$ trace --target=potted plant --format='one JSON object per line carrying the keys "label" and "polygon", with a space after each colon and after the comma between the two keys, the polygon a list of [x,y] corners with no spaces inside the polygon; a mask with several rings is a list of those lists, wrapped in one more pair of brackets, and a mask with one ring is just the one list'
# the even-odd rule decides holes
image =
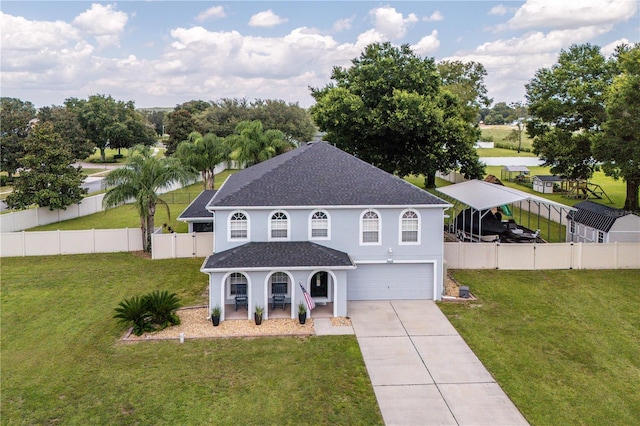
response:
{"label": "potted plant", "polygon": [[298,306],[298,315],[300,324],[305,324],[306,320],[307,312],[305,304],[301,302]]}
{"label": "potted plant", "polygon": [[218,305],[212,309],[211,314],[211,318],[213,326],[218,326],[220,322],[221,310],[220,306]]}
{"label": "potted plant", "polygon": [[263,315],[264,311],[264,308],[260,306],[256,305],[255,310],[254,317],[255,323],[256,325],[260,325],[262,322]]}

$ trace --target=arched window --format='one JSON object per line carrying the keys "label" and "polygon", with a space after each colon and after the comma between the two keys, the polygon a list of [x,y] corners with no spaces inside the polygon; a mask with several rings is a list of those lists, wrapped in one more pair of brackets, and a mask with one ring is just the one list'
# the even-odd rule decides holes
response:
{"label": "arched window", "polygon": [[361,244],[380,244],[380,221],[379,216],[377,212],[372,210],[368,210],[363,213],[361,217]]}
{"label": "arched window", "polygon": [[288,239],[288,216],[283,212],[279,211],[272,214],[270,221],[270,235],[271,239]]}
{"label": "arched window", "polygon": [[230,291],[229,296],[235,296],[238,292],[238,287],[239,285],[243,286],[242,290],[246,295],[248,282],[245,275],[241,273],[233,273],[228,277],[229,283],[229,289]]}
{"label": "arched window", "polygon": [[286,289],[286,294],[289,294],[289,278],[287,274],[283,272],[276,272],[270,276],[270,292],[273,293],[275,292],[280,293],[274,289],[274,285],[278,286],[279,285]]}
{"label": "arched window", "polygon": [[311,227],[310,225],[311,232],[310,239],[329,239],[329,218],[327,213],[323,211],[314,211],[311,216]]}
{"label": "arched window", "polygon": [[401,226],[401,243],[419,243],[419,225],[420,223],[418,213],[412,210],[407,210],[402,214],[400,228]]}
{"label": "arched window", "polygon": [[229,240],[241,240],[248,239],[248,221],[247,217],[244,213],[240,212],[235,212],[230,216],[229,225]]}

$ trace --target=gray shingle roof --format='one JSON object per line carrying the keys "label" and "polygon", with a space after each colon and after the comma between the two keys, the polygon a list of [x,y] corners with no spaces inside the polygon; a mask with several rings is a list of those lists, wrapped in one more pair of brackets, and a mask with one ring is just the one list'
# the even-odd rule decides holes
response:
{"label": "gray shingle roof", "polygon": [[310,242],[251,242],[246,244],[208,256],[203,265],[202,270],[217,269],[259,268],[328,267],[355,267],[348,254]]}
{"label": "gray shingle roof", "polygon": [[544,182],[561,182],[565,179],[559,176],[549,175],[537,175],[533,177],[534,180],[537,179]]}
{"label": "gray shingle roof", "polygon": [[574,205],[577,211],[571,211],[567,216],[568,219],[595,229],[608,232],[618,218],[632,213],[620,210],[589,201],[584,201]]}
{"label": "gray shingle roof", "polygon": [[445,201],[395,176],[381,170],[325,142],[313,142],[231,175],[212,200],[208,207],[271,206],[392,205],[447,205]]}
{"label": "gray shingle roof", "polygon": [[204,190],[196,199],[192,201],[190,205],[178,216],[178,220],[185,219],[199,219],[203,218],[212,219],[214,214],[207,210],[206,207],[209,202],[213,197],[217,190]]}

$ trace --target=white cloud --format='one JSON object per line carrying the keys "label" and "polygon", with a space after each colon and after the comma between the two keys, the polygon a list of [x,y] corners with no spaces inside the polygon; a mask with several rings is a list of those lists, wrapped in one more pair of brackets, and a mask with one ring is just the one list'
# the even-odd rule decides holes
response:
{"label": "white cloud", "polygon": [[341,19],[335,22],[332,27],[332,31],[336,33],[351,29],[351,28],[354,18],[344,18],[346,19]]}
{"label": "white cloud", "polygon": [[196,17],[196,21],[203,22],[211,18],[215,19],[227,17],[223,6],[214,6],[202,12]]}
{"label": "white cloud", "polygon": [[436,21],[440,21],[444,20],[444,16],[440,13],[442,12],[435,10],[430,16],[426,17],[423,18],[423,21],[433,22]]}
{"label": "white cloud", "polygon": [[415,23],[419,21],[416,15],[412,13],[405,18],[402,13],[397,12],[395,8],[386,6],[388,7],[381,7],[371,10],[370,14],[373,18],[376,31],[388,37],[389,39],[394,40],[404,37],[409,28]]}
{"label": "white cloud", "polygon": [[507,9],[504,5],[500,4],[491,8],[491,10],[487,13],[490,15],[495,15],[502,16],[506,14],[507,13]]}
{"label": "white cloud", "polygon": [[80,35],[77,29],[65,22],[59,21],[29,21],[22,17],[17,17],[0,12],[0,25],[2,28],[1,36],[3,53],[1,58],[5,59],[8,51],[16,50],[21,51],[38,50],[46,47],[50,49],[56,49],[67,45],[68,43],[80,40]]}
{"label": "white cloud", "polygon": [[271,27],[276,26],[280,24],[288,22],[288,19],[279,17],[278,15],[274,14],[272,10],[267,10],[256,14],[251,17],[249,22],[249,26],[256,27]]}
{"label": "white cloud", "polygon": [[422,56],[427,56],[432,54],[436,52],[440,46],[440,42],[438,38],[438,30],[433,30],[431,34],[422,38],[419,42],[411,46],[412,50],[416,53]]}
{"label": "white cloud", "polygon": [[523,6],[519,8],[513,17],[507,22],[506,27],[510,29],[555,28],[569,29],[597,25],[611,25],[617,22],[627,21],[638,13],[638,2],[623,0],[591,0],[569,1],[547,0],[528,0]]}
{"label": "white cloud", "polygon": [[104,6],[100,4],[94,3],[91,8],[80,14],[71,23],[85,33],[95,36],[99,46],[118,45],[120,36],[124,30],[128,20],[128,17],[126,13],[114,10],[111,4]]}

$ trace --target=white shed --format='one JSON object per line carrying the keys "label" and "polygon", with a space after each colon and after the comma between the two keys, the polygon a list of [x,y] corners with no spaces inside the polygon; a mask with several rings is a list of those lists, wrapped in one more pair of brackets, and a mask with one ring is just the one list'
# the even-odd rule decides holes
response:
{"label": "white shed", "polygon": [[537,175],[533,177],[533,190],[537,192],[544,193],[554,193],[554,184],[564,181],[561,177],[550,175]]}
{"label": "white shed", "polygon": [[640,242],[640,216],[633,213],[618,209],[613,208],[589,201],[584,201],[573,206],[578,210],[571,211],[567,216],[569,223],[567,230],[567,241],[576,242],[592,242],[599,243],[622,242]]}

